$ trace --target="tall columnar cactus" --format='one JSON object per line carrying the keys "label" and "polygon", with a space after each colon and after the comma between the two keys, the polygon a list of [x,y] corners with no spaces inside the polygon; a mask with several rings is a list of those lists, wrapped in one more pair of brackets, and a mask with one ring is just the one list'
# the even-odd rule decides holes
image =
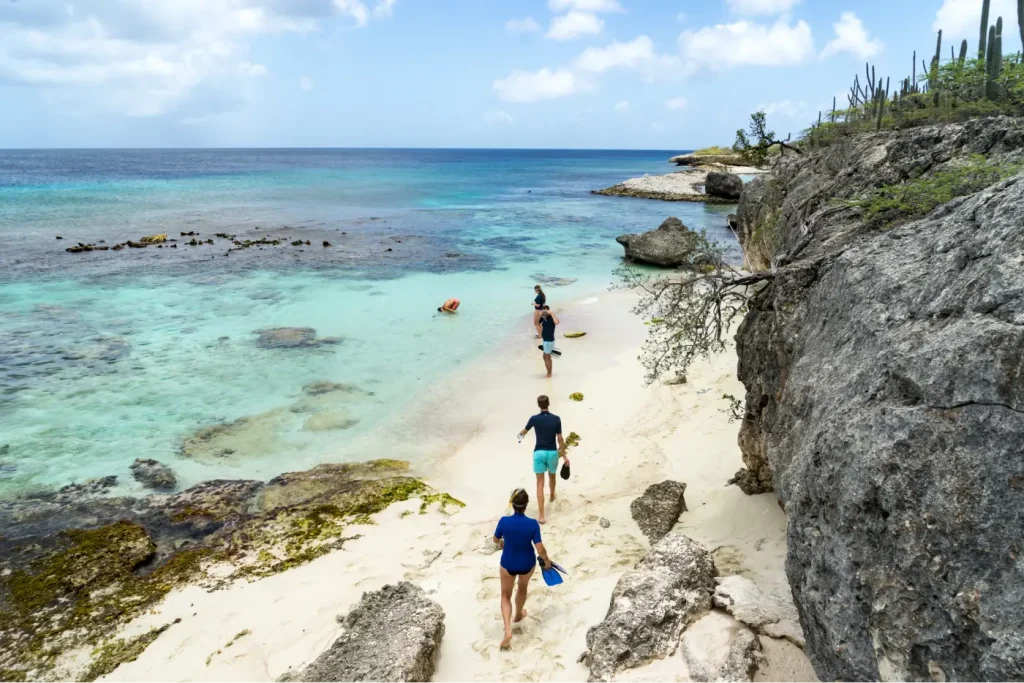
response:
{"label": "tall columnar cactus", "polygon": [[887,77],[884,93],[881,89],[881,84],[879,84],[879,90],[877,98],[877,108],[876,131],[880,131],[886,102],[888,98],[889,86],[889,80]]}
{"label": "tall columnar cactus", "polygon": [[987,37],[989,33],[989,20],[990,0],[983,0],[981,21],[980,28],[980,36],[978,58],[979,62],[987,59]]}
{"label": "tall columnar cactus", "polygon": [[[958,61],[959,66],[961,67],[964,65],[967,53],[968,48],[968,44],[966,39],[964,39],[961,44]],[[1017,0],[1021,3],[1024,3],[1024,0]]]}
{"label": "tall columnar cactus", "polygon": [[938,87],[938,74],[941,57],[942,31],[939,29],[935,54],[931,62],[928,72],[929,89],[934,90]]}
{"label": "tall columnar cactus", "polygon": [[998,44],[996,26],[991,26],[989,30],[986,60],[986,96],[990,99],[995,99],[997,95],[996,81],[999,75],[1001,68],[1001,56],[998,51]]}
{"label": "tall columnar cactus", "polygon": [[1019,31],[1021,36],[1022,46],[1024,46],[1024,0],[1017,0],[1017,15],[1018,19]]}

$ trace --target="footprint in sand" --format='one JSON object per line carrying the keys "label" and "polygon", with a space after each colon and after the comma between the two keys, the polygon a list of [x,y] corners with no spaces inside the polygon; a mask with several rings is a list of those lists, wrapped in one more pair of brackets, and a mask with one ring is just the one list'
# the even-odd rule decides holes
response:
{"label": "footprint in sand", "polygon": [[736,575],[749,576],[750,572],[744,565],[745,556],[739,548],[729,545],[723,545],[713,550],[711,554],[714,559],[716,568],[721,576]]}

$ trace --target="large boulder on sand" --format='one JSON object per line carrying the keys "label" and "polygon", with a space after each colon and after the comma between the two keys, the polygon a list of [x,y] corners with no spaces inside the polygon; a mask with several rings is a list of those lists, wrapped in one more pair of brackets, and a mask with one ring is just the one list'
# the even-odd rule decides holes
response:
{"label": "large boulder on sand", "polygon": [[176,475],[170,467],[152,459],[136,459],[130,468],[135,479],[147,488],[162,491],[169,491],[174,489],[177,484]]}
{"label": "large boulder on sand", "polygon": [[386,586],[378,591],[364,593],[362,599],[343,620],[344,631],[331,647],[303,670],[290,673],[280,679],[286,681],[429,681],[434,673],[435,655],[445,631],[443,609],[435,602],[427,598],[422,588],[407,582]]}
{"label": "large boulder on sand", "polygon": [[649,486],[644,494],[632,502],[630,507],[631,515],[651,544],[655,544],[671,531],[682,512],[687,510],[684,497],[686,483],[669,480]]}
{"label": "large boulder on sand", "polygon": [[625,260],[658,266],[674,268],[691,263],[692,257],[699,244],[699,236],[687,227],[677,217],[668,217],[657,229],[643,233],[621,235],[615,240],[625,247]]}
{"label": "large boulder on sand", "polygon": [[735,174],[724,172],[712,172],[707,175],[705,183],[705,193],[709,195],[725,199],[734,200],[739,200],[743,190],[743,182],[741,178]]}
{"label": "large boulder on sand", "polygon": [[717,572],[711,554],[697,542],[675,531],[666,536],[633,568],[621,576],[613,591],[607,615],[601,623],[589,629],[586,637],[587,649],[585,660],[589,667],[591,680],[609,681],[618,671],[639,666],[674,653],[685,628],[710,610]]}
{"label": "large boulder on sand", "polygon": [[763,659],[760,640],[750,629],[729,616],[713,610],[683,632],[680,644],[683,659],[687,666],[688,680],[700,682],[725,681],[751,681],[756,670]]}

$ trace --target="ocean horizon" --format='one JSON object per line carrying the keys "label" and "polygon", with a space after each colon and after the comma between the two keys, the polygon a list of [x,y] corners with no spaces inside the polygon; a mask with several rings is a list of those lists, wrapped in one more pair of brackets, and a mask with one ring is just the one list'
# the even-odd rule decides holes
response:
{"label": "ocean horizon", "polygon": [[[321,462],[359,460],[387,454],[365,451],[379,429],[460,365],[491,352],[519,326],[528,340],[533,283],[544,282],[553,307],[613,285],[622,254],[616,235],[654,228],[671,214],[725,242],[732,242],[723,207],[601,197],[589,192],[633,176],[670,170],[667,151],[391,149],[236,149],[0,151],[0,470],[0,494],[32,491],[114,474],[124,487],[135,487],[128,468],[136,458],[153,458],[174,467],[184,485],[219,477],[265,478]],[[341,342],[293,349],[261,346],[257,331],[275,327],[313,328],[317,338],[335,337]],[[231,453],[197,455],[185,444],[204,428],[226,429]],[[167,234],[169,242],[148,248],[68,253],[75,243],[112,245],[154,234]],[[354,388],[343,396],[312,396],[306,387],[321,381]],[[464,302],[457,316],[443,318],[435,309],[451,296]],[[243,239],[268,241],[243,250],[233,244]]]}

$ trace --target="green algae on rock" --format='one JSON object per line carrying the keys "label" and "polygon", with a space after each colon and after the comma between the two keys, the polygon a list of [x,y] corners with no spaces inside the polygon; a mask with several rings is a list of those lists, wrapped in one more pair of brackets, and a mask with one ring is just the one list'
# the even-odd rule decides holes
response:
{"label": "green algae on rock", "polygon": [[457,499],[446,493],[438,493],[436,494],[425,494],[420,496],[422,502],[421,503],[419,512],[421,515],[426,513],[431,504],[438,503],[440,507],[440,512],[447,514],[453,514],[447,512],[448,506],[463,508],[465,507],[465,503]]}
{"label": "green algae on rock", "polygon": [[121,664],[135,661],[145,650],[152,643],[165,631],[169,628],[171,624],[167,624],[159,628],[153,629],[148,632],[131,639],[119,639],[106,644],[93,651],[93,662],[79,680],[89,682],[113,672]]}

